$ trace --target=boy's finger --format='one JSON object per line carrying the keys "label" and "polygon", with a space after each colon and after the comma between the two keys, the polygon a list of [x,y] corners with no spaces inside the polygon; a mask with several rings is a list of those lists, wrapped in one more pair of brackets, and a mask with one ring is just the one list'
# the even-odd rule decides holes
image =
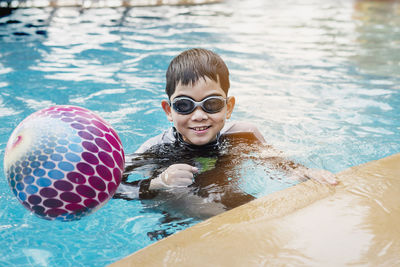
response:
{"label": "boy's finger", "polygon": [[181,179],[179,178],[188,179],[193,179],[193,175],[194,175],[191,171],[185,170],[178,170],[176,171],[170,176],[173,177],[176,179]]}
{"label": "boy's finger", "polygon": [[334,175],[329,175],[331,176],[327,176],[326,179],[329,184],[336,185],[338,184],[338,180],[336,176]]}
{"label": "boy's finger", "polygon": [[321,177],[323,182],[333,185],[336,185],[338,183],[337,178],[334,174],[328,171],[324,170],[319,170],[319,174]]}
{"label": "boy's finger", "polygon": [[197,173],[198,172],[198,168],[190,165],[189,164],[185,164],[181,163],[182,164],[175,164],[173,165],[177,167],[176,168],[180,170],[184,170],[189,171],[193,173]]}
{"label": "boy's finger", "polygon": [[312,170],[311,175],[309,178],[317,180],[322,183],[325,183],[333,185],[339,184],[336,176],[332,173],[328,171],[324,170]]}

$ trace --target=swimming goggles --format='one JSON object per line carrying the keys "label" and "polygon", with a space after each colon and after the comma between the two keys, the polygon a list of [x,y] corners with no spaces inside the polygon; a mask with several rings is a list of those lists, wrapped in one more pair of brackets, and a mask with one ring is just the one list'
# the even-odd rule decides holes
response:
{"label": "swimming goggles", "polygon": [[206,112],[211,114],[220,112],[225,106],[226,100],[227,99],[220,96],[211,96],[207,97],[201,101],[199,102],[195,101],[192,99],[188,97],[183,96],[181,97],[176,97],[170,104],[175,111],[180,114],[185,115],[192,113],[195,109],[199,106]]}

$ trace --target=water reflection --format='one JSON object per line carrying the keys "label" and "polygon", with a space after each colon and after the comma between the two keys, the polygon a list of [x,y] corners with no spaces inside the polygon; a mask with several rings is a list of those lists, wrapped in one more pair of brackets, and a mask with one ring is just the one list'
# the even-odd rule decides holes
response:
{"label": "water reflection", "polygon": [[[391,79],[395,78],[399,79],[400,67],[400,56],[399,52],[400,42],[400,6],[398,1],[391,0],[381,1],[365,1],[359,0],[354,2],[354,8],[353,19],[359,22],[355,26],[356,42],[359,47],[357,54],[351,57],[351,60],[354,60],[363,72],[370,75],[373,75],[372,80],[383,84],[386,81],[379,81],[381,76]],[[398,85],[396,88],[399,89]]]}
{"label": "water reflection", "polygon": [[30,0],[32,1],[24,0],[0,0],[0,8],[10,9],[19,8],[28,8],[59,7],[69,7],[92,8],[105,8],[126,7],[149,6],[172,5],[186,5],[205,4],[209,4],[221,2],[221,0]]}
{"label": "water reflection", "polygon": [[[231,74],[231,94],[236,96],[237,103],[233,120],[248,120],[257,124],[270,144],[285,152],[287,156],[309,167],[323,168],[335,172],[400,151],[399,127],[400,121],[399,30],[400,26],[398,1],[341,1],[329,2],[318,0],[294,1],[270,1],[232,0],[212,5],[85,9],[80,7],[18,9],[0,19],[0,147],[4,147],[10,133],[23,118],[42,107],[55,104],[70,104],[81,105],[98,113],[112,124],[121,137],[127,154],[135,151],[141,143],[169,126],[159,106],[164,94],[164,74],[170,60],[186,48],[200,46],[216,51],[228,64]],[[3,253],[5,262],[15,262],[15,253],[34,236],[45,236],[49,241],[54,241],[52,265],[61,265],[53,260],[67,251],[72,251],[76,256],[71,264],[87,264],[115,257],[115,250],[126,256],[151,242],[143,232],[151,232],[164,215],[157,213],[141,213],[143,207],[140,202],[113,201],[85,222],[63,228],[71,243],[58,245],[61,231],[45,231],[51,225],[34,221],[24,210],[18,210],[5,180],[0,180],[2,211],[3,239],[16,241]],[[263,179],[258,176],[247,184],[239,180],[240,189],[252,195],[262,193]],[[110,245],[109,250],[97,250],[99,230]],[[291,249],[279,256],[284,258],[301,261],[303,255],[291,254]],[[391,202],[378,201],[374,204],[384,211]],[[176,224],[168,227],[180,230],[195,222],[184,221],[185,226]],[[245,161],[245,166],[252,171],[267,172]],[[86,227],[87,244],[80,244],[82,229]],[[377,247],[383,253],[397,247],[393,245]],[[254,255],[262,263],[268,258]],[[231,228],[223,227],[224,231],[231,232]],[[83,253],[94,257],[83,258]],[[307,188],[310,193],[316,188]]]}

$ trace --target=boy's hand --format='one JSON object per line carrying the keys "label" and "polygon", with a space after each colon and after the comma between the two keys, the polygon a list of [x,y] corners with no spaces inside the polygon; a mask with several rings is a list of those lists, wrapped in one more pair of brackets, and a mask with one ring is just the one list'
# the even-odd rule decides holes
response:
{"label": "boy's hand", "polygon": [[333,185],[337,185],[338,183],[337,177],[332,173],[326,170],[320,169],[310,169],[305,167],[303,168],[299,168],[294,171],[294,177],[297,178],[305,178],[314,180],[320,183]]}
{"label": "boy's hand", "polygon": [[156,178],[152,180],[150,186],[149,190],[159,189],[163,189],[177,187],[186,187],[193,183],[194,174],[198,172],[197,168],[187,164],[173,164],[164,171]]}

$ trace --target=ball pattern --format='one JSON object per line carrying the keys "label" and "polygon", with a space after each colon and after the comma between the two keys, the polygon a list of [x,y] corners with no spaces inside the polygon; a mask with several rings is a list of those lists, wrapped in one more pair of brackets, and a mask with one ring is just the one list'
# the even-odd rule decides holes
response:
{"label": "ball pattern", "polygon": [[114,194],[120,182],[124,168],[124,153],[121,141],[116,133],[109,124],[96,114],[84,108],[73,106],[54,106],[37,112],[26,118],[14,131],[7,145],[5,157],[5,172],[12,191],[24,206],[42,218],[66,221],[75,220],[96,210],[106,203]]}

